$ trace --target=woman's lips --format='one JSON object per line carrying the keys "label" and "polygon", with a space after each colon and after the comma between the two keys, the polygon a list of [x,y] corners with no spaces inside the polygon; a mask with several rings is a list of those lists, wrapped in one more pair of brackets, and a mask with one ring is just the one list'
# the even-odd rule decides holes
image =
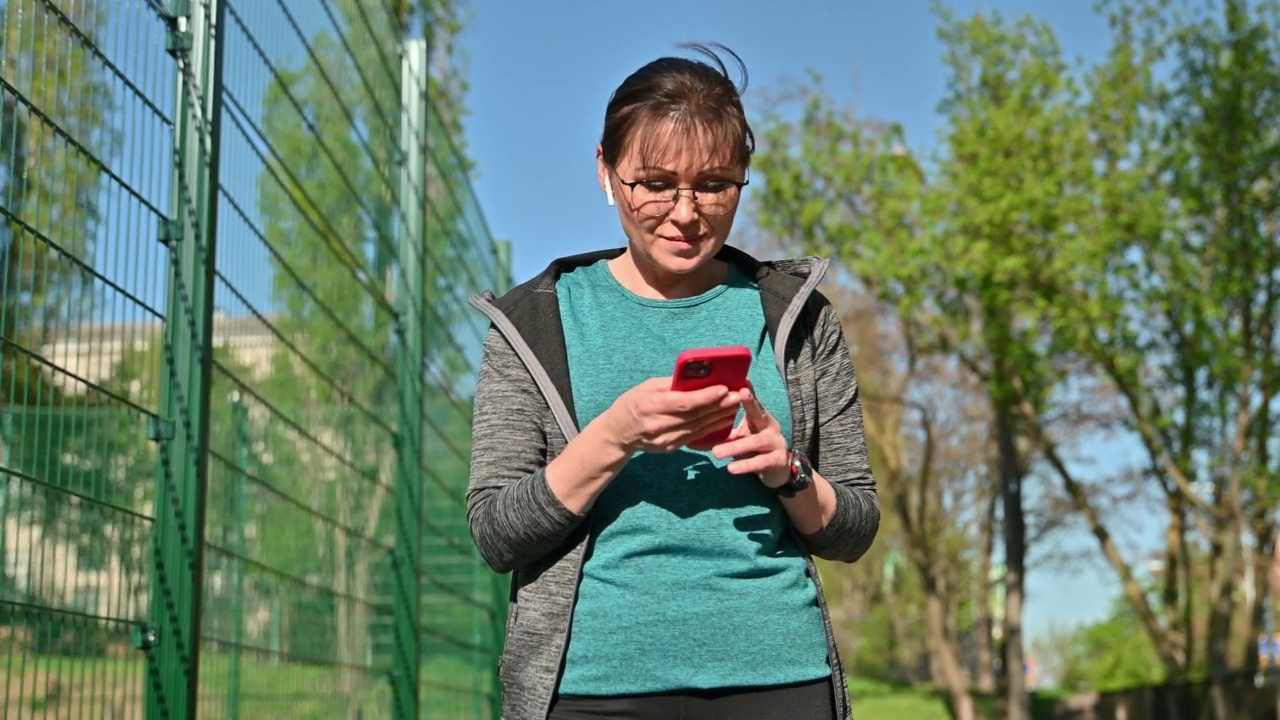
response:
{"label": "woman's lips", "polygon": [[685,245],[692,245],[696,244],[703,239],[704,235],[689,236],[685,236],[663,236],[663,239],[673,243]]}

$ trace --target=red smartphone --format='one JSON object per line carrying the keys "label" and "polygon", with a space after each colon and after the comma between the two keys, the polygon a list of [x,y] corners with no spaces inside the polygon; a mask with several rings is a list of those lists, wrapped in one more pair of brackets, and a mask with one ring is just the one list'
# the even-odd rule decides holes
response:
{"label": "red smartphone", "polygon": [[[724,385],[731,391],[739,390],[746,386],[753,354],[748,347],[737,345],[689,349],[682,352],[677,356],[673,376],[672,391],[689,391],[717,385]],[[731,424],[722,429],[718,429],[688,444],[694,450],[708,450],[726,440],[734,428]]]}

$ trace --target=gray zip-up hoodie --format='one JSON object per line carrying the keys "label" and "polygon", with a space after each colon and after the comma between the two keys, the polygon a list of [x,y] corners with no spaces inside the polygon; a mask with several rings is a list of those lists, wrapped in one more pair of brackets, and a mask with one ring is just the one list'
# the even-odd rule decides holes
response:
{"label": "gray zip-up hoodie", "polygon": [[[473,409],[474,440],[466,507],[471,534],[482,556],[497,572],[513,572],[505,648],[498,669],[503,691],[503,720],[546,720],[559,680],[592,515],[571,513],[548,488],[543,469],[578,434],[555,284],[561,272],[622,254],[618,249],[556,260],[545,272],[496,299],[489,291],[470,299],[490,320]],[[837,313],[817,289],[829,261],[810,258],[763,263],[727,245],[717,256],[737,265],[758,282],[767,327],[791,403],[793,446],[806,452],[819,473],[836,488],[836,514],[820,532],[800,537],[811,579],[815,582],[827,636],[838,720],[852,718],[843,669],[813,556],[851,563],[866,553],[879,528],[880,510],[866,448],[854,369]]]}

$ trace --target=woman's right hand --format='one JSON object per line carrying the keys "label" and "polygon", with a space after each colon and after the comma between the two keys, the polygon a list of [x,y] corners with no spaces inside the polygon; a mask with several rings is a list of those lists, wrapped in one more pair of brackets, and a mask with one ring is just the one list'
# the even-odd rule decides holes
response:
{"label": "woman's right hand", "polygon": [[693,391],[671,391],[671,377],[661,378],[644,381],[621,395],[606,413],[611,437],[628,453],[642,452],[672,453],[712,431],[732,425],[738,413],[740,398],[723,386],[715,386]]}

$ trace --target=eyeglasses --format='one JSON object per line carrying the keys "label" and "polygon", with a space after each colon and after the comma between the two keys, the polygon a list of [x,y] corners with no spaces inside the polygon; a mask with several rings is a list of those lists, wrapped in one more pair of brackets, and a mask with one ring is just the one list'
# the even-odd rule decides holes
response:
{"label": "eyeglasses", "polygon": [[662,180],[625,181],[619,177],[618,182],[630,189],[632,204],[637,212],[650,217],[663,217],[674,209],[682,192],[688,191],[699,212],[707,216],[722,216],[731,211],[738,203],[742,188],[749,184],[749,173],[745,180],[740,182],[720,179],[702,181],[692,187],[679,187]]}

